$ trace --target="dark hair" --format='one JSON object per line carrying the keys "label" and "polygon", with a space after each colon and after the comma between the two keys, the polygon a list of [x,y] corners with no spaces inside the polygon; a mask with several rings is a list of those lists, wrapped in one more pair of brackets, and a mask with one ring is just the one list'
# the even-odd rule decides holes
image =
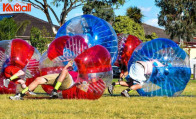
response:
{"label": "dark hair", "polygon": [[126,65],[120,65],[120,69],[125,72],[126,71],[128,70]]}

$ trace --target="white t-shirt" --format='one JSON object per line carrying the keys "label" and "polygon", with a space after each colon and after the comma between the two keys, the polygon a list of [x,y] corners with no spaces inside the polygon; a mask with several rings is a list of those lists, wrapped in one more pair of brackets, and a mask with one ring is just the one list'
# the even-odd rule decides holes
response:
{"label": "white t-shirt", "polygon": [[145,72],[144,66],[141,64],[137,62],[133,64],[132,64],[129,71],[129,76],[133,79],[135,80],[134,83],[138,83],[142,85],[144,85],[142,84],[146,81],[146,77],[144,76]]}

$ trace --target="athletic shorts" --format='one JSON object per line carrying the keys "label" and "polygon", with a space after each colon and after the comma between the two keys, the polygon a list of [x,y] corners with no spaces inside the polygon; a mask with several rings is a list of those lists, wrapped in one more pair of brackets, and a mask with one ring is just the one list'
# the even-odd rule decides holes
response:
{"label": "athletic shorts", "polygon": [[144,85],[144,83],[146,80],[145,71],[145,67],[139,62],[135,62],[137,63],[132,64],[129,70],[129,78],[130,76],[132,81],[133,79],[133,83],[136,84]]}
{"label": "athletic shorts", "polygon": [[[41,76],[47,80],[48,81],[44,84],[48,85],[52,85],[54,88],[56,84],[59,76],[61,74],[56,73],[54,74],[50,74],[43,76]],[[74,82],[71,75],[69,74],[68,74],[63,81],[61,86],[59,88],[60,90],[64,90],[70,88],[74,83]]]}
{"label": "athletic shorts", "polygon": [[126,82],[131,84],[132,85],[139,84],[143,86],[144,84],[144,82],[142,81],[138,81],[131,78],[130,78],[129,74],[125,79],[126,79]]}

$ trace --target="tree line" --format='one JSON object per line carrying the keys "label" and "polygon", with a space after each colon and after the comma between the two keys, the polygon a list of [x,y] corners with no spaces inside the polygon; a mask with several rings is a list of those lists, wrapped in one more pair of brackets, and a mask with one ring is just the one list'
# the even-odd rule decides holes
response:
{"label": "tree line", "polygon": [[[139,8],[130,6],[126,11],[126,15],[122,16],[115,16],[114,10],[125,4],[127,2],[124,0],[95,0],[97,1],[91,0],[55,0],[51,1],[43,0],[37,1],[39,0],[21,0],[26,3],[31,3],[35,8],[39,9],[44,12],[49,23],[50,24],[54,34],[56,34],[57,30],[54,26],[51,17],[52,14],[61,27],[66,21],[66,17],[70,11],[78,7],[82,6],[83,14],[91,14],[99,17],[109,22],[113,27],[117,33],[125,33],[134,35],[144,41],[147,41],[158,37],[155,32],[150,35],[146,35],[142,26],[142,20],[143,16]],[[195,0],[155,0],[155,5],[161,8],[161,10],[158,16],[158,24],[164,27],[166,32],[172,40],[175,36],[181,41],[189,41],[196,36],[196,21],[195,23],[196,15],[196,4]],[[23,31],[28,23],[28,20],[24,23],[16,24],[8,20],[2,20],[0,23],[1,26],[6,24],[8,25],[0,29],[0,40],[5,39],[6,36],[10,39]],[[59,16],[54,10],[53,7],[61,7],[62,9]],[[37,38],[44,37],[38,35],[39,37],[30,36],[33,38]],[[32,32],[36,32],[33,29]],[[33,34],[38,34],[38,32]]]}

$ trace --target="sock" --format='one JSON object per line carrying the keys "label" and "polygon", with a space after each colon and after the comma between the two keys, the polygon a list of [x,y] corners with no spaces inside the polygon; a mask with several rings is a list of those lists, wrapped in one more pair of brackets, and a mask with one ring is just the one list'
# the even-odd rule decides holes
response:
{"label": "sock", "polygon": [[18,76],[16,75],[14,75],[10,77],[10,79],[11,81],[18,78]]}
{"label": "sock", "polygon": [[52,90],[55,92],[57,92],[57,90],[55,89]]}
{"label": "sock", "polygon": [[54,88],[56,90],[58,90],[62,83],[58,81],[57,82]]}
{"label": "sock", "polygon": [[114,87],[116,85],[114,81],[112,84]]}
{"label": "sock", "polygon": [[21,95],[22,93],[22,98],[24,96],[27,91],[29,91],[29,88],[27,86],[24,90],[23,88]]}

